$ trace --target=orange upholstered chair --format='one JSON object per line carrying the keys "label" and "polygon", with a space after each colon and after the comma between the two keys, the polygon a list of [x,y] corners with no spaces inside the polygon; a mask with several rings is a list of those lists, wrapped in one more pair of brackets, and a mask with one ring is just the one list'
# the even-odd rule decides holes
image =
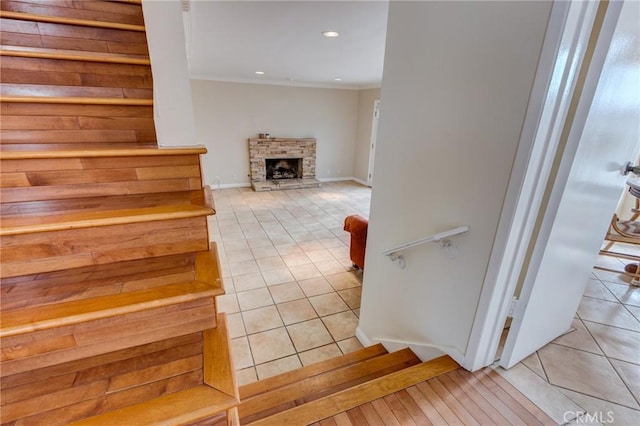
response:
{"label": "orange upholstered chair", "polygon": [[345,218],[344,226],[344,230],[351,234],[350,247],[350,258],[353,264],[360,269],[364,269],[364,264],[366,244],[368,224],[367,220],[357,215],[352,215]]}

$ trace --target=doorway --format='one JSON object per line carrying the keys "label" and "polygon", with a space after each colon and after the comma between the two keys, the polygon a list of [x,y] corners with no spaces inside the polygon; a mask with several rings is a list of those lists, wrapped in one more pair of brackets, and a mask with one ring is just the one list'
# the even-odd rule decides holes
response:
{"label": "doorway", "polygon": [[[583,293],[603,236],[626,179],[620,172],[625,162],[637,154],[639,107],[637,98],[631,102],[625,92],[638,93],[638,64],[629,47],[629,39],[638,40],[637,25],[632,18],[638,11],[636,2],[555,2],[524,129],[514,171],[465,359],[465,368],[474,370],[493,363],[508,312],[514,319],[500,360],[500,366],[508,368],[568,330]],[[512,298],[518,286],[522,289],[516,302]]]}

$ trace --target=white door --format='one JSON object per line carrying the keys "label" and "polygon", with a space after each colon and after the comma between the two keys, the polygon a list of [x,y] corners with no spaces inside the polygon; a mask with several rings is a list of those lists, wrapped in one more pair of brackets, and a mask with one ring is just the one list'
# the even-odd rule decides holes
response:
{"label": "white door", "polygon": [[556,157],[537,225],[530,244],[530,256],[521,276],[523,283],[522,291],[514,312],[512,325],[499,364],[507,369],[568,330],[579,304],[608,224],[615,209],[626,178],[620,171],[625,163],[636,158],[640,140],[640,62],[637,57],[637,50],[640,43],[640,33],[637,19],[640,14],[640,1],[602,3],[597,11],[591,40],[598,40],[588,47],[564,129],[559,152]]}
{"label": "white door", "polygon": [[367,181],[367,186],[372,186],[373,180],[374,163],[377,134],[379,118],[379,112],[380,100],[375,100],[374,103],[373,115],[372,124],[371,135],[370,148],[369,163]]}

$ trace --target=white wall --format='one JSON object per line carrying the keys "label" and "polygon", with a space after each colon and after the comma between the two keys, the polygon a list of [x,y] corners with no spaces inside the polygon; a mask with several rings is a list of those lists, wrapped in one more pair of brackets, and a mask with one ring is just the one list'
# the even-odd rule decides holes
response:
{"label": "white wall", "polygon": [[196,136],[191,97],[189,86],[188,66],[186,52],[181,5],[179,0],[146,0],[142,3],[154,82],[154,115],[158,144],[163,146],[196,145]]}
{"label": "white wall", "polygon": [[[375,169],[375,185],[373,189],[359,334],[364,339],[388,338],[429,342],[453,348],[450,352],[457,355],[465,352],[500,215],[550,10],[549,2],[391,2],[390,6]],[[403,271],[379,253],[388,248],[461,225],[471,225],[470,233],[453,238],[459,249],[459,256],[450,259],[435,243],[406,250],[407,267]],[[424,359],[434,355],[433,351],[417,351]]]}
{"label": "white wall", "polygon": [[333,89],[295,87],[198,80],[193,79],[190,84],[194,108],[198,143],[206,146],[210,153],[203,158],[203,168],[206,183],[216,185],[218,176],[222,185],[250,184],[249,171],[248,138],[257,137],[259,133],[268,133],[273,137],[317,137],[317,175],[318,179],[327,178],[353,177],[354,151],[358,114],[358,91]]}
{"label": "white wall", "polygon": [[359,90],[358,103],[358,119],[357,132],[355,144],[354,173],[354,177],[363,182],[367,182],[370,150],[371,135],[373,116],[374,101],[380,98],[380,89]]}

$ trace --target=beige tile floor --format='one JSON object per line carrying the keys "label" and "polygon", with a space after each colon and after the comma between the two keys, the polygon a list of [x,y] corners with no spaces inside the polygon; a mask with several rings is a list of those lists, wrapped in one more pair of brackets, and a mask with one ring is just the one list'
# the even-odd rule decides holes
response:
{"label": "beige tile floor", "polygon": [[[211,240],[218,241],[227,294],[219,298],[219,308],[229,314],[232,350],[240,384],[248,383],[361,348],[354,334],[359,314],[362,274],[351,270],[348,252],[348,234],[342,230],[344,217],[354,213],[368,218],[371,189],[352,182],[324,183],[323,188],[257,193],[248,188],[218,190],[214,192],[217,214],[210,219]],[[640,424],[640,287],[629,286],[627,278],[619,274],[594,269],[571,330],[509,370],[498,371],[560,423],[586,424],[591,423],[630,425]],[[598,261],[621,267],[623,260],[604,258]]]}
{"label": "beige tile floor", "polygon": [[[526,358],[516,370],[524,376],[532,372],[577,405],[582,413],[572,424],[606,424],[635,425],[640,424],[640,288],[629,284],[630,279],[622,274],[594,269],[570,331]],[[601,257],[596,264],[624,267],[626,260],[607,257]],[[568,420],[574,412],[566,414],[569,409],[565,406],[556,408],[556,419]],[[627,250],[639,250],[630,245]]]}
{"label": "beige tile floor", "polygon": [[356,213],[368,219],[371,189],[352,182],[324,183],[323,188],[266,192],[255,192],[248,188],[218,190],[214,192],[216,215],[210,218],[210,236],[218,243],[222,270],[227,294],[218,298],[219,309],[228,313],[232,350],[239,383],[244,384],[352,351],[362,347],[355,337],[360,305],[362,273],[352,269],[348,250],[349,234],[343,230],[344,217]]}

